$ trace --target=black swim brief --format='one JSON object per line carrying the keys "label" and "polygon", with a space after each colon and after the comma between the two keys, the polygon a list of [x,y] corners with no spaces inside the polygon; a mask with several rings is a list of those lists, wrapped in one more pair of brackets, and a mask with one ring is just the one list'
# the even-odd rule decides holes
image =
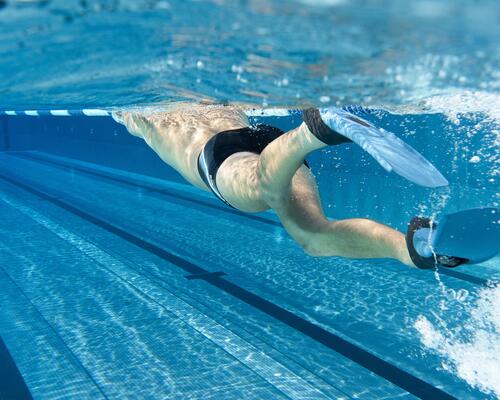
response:
{"label": "black swim brief", "polygon": [[268,125],[256,125],[248,127],[220,132],[208,141],[201,152],[198,159],[198,171],[202,179],[217,197],[227,205],[234,208],[223,198],[216,185],[216,174],[221,164],[231,155],[240,152],[251,152],[256,154],[260,154],[268,144],[285,133],[282,130]]}

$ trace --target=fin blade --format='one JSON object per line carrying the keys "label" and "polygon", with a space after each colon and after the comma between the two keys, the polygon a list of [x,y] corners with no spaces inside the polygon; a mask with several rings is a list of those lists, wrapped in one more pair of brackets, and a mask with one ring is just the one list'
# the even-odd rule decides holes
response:
{"label": "fin blade", "polygon": [[437,187],[449,185],[447,179],[439,172],[435,166],[409,145],[392,133],[375,127],[367,121],[361,118],[343,110],[334,108],[325,108],[320,110],[321,116],[324,122],[334,131],[348,138],[361,147],[368,153],[388,172],[393,171],[408,180],[425,187]]}
{"label": "fin blade", "polygon": [[439,220],[437,224],[436,233],[433,240],[433,245],[434,251],[438,254],[448,255],[468,259],[470,263],[477,263],[488,260],[496,255],[500,252],[500,209],[488,207],[489,208],[478,208],[465,210],[446,215]]}

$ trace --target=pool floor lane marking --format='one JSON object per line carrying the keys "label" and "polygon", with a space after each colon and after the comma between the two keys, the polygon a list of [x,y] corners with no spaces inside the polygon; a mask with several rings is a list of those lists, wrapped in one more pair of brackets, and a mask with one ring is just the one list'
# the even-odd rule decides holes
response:
{"label": "pool floor lane marking", "polygon": [[184,277],[188,280],[195,280],[200,279],[207,280],[212,278],[223,277],[221,276],[226,276],[228,275],[224,272],[220,271],[216,272],[210,272],[198,274],[191,274]]}
{"label": "pool floor lane marking", "polygon": [[[35,155],[31,153],[27,154],[24,152],[9,152],[9,155],[19,158],[22,158],[51,165],[65,169],[71,169],[108,180],[134,187],[139,187],[154,193],[158,193],[162,195],[179,199],[195,204],[218,210],[222,212],[228,213],[274,226],[283,229],[280,222],[243,212],[227,207],[223,207],[200,200],[196,200],[190,197],[172,193],[165,190],[159,189],[151,185],[133,182],[128,179],[109,174],[101,173],[89,167],[78,166]],[[440,268],[438,273],[445,275],[477,285],[488,286],[488,282],[486,279],[455,270]],[[423,270],[419,272],[425,273]]]}
{"label": "pool floor lane marking", "polygon": [[32,400],[32,396],[23,378],[5,344],[1,336],[0,337],[0,400]]}
{"label": "pool floor lane marking", "polygon": [[[381,358],[329,331],[227,280],[222,277],[215,277],[204,281],[209,284],[240,300],[298,331],[319,343],[342,355],[417,397],[424,399],[445,400],[457,398]],[[48,201],[120,237],[186,271],[191,274],[209,273],[210,272],[195,264],[123,229],[43,191],[40,186],[36,189],[18,178],[14,179],[1,173],[0,178],[9,183]]]}
{"label": "pool floor lane marking", "polygon": [[[150,290],[151,284],[149,279],[138,273],[93,243],[68,230],[47,216],[18,201],[0,193],[0,200],[27,216],[63,240],[71,244],[92,260],[96,261],[101,267],[122,281],[131,289],[139,292],[153,302],[171,313],[225,351],[289,398],[294,399],[327,399],[330,398],[301,377],[279,362],[230,330],[165,289],[160,293],[154,290]],[[196,279],[208,279],[210,275],[220,276],[220,272],[190,275]],[[335,388],[338,396],[346,397],[344,393],[340,392]]]}

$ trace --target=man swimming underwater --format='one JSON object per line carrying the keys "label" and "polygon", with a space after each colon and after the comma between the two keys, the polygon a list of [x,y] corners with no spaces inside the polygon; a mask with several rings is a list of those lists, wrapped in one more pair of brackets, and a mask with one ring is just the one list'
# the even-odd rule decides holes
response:
{"label": "man swimming underwater", "polygon": [[[358,218],[333,221],[327,219],[321,206],[315,179],[304,159],[310,152],[329,146],[354,141],[375,157],[384,168],[395,171],[404,176],[413,174],[413,180],[426,186],[442,186],[448,183],[432,165],[414,150],[388,132],[376,129],[367,122],[345,111],[340,110],[323,112],[314,109],[304,110],[302,124],[286,133],[267,125],[250,126],[243,106],[214,106],[181,104],[161,112],[133,112],[121,111],[113,113],[114,119],[125,125],[130,133],[141,138],[169,165],[180,173],[188,182],[205,191],[211,191],[227,205],[246,212],[258,212],[273,208],[288,233],[308,254],[315,256],[339,256],[353,258],[392,258],[412,267],[429,268],[439,265],[453,267],[468,261],[464,258],[434,254],[429,247],[429,230],[433,228],[431,220],[423,218],[413,218],[406,235],[385,225],[368,219]],[[412,162],[407,157],[416,159],[413,171],[405,171],[404,162]]]}

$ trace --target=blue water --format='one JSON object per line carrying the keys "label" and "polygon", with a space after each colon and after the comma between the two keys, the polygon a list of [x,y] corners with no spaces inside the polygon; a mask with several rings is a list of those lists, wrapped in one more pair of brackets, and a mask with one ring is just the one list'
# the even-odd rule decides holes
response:
{"label": "blue water", "polygon": [[[0,335],[33,398],[210,398],[377,399],[452,396],[458,398],[499,398],[500,350],[500,259],[447,272],[411,270],[394,261],[309,257],[289,238],[271,211],[257,215],[234,212],[210,195],[190,187],[142,142],[108,118],[0,116]],[[0,110],[16,109],[156,106],[173,101],[244,102],[260,106],[363,104],[379,110],[366,118],[403,138],[433,162],[451,183],[446,189],[424,189],[386,172],[357,147],[349,145],[313,153],[308,160],[318,182],[325,211],[332,218],[369,217],[403,230],[413,214],[435,215],[478,206],[498,206],[499,83],[498,6],[494,1],[265,1],[73,1],[23,2],[10,0],[0,11]],[[226,273],[221,279],[239,288],[230,290],[217,278],[185,279],[198,270]],[[327,345],[314,335],[323,329],[327,335]],[[312,324],[313,333],[305,331],[297,321]],[[267,305],[243,296],[248,291]],[[431,387],[427,395],[418,390]]]}
{"label": "blue water", "polygon": [[424,106],[429,97],[453,93],[475,92],[498,93],[499,39],[498,16],[500,6],[496,0],[419,0],[408,3],[403,1],[323,0],[203,0],[199,1],[131,0],[97,1],[59,0],[26,2],[7,0],[8,6],[0,10],[0,59],[2,106],[82,105],[104,106],[157,103],[162,101],[204,99],[285,105],[311,103],[317,104],[356,103]]}

